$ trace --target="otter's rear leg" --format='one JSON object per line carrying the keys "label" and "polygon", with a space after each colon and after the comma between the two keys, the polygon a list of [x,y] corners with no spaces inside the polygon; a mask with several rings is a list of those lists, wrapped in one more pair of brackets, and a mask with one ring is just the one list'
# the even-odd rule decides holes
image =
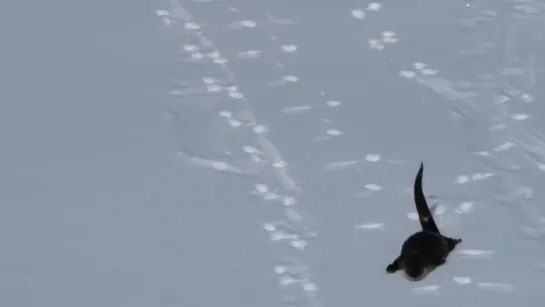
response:
{"label": "otter's rear leg", "polygon": [[394,273],[401,269],[400,260],[401,256],[398,256],[392,263],[388,265],[386,269],[387,273]]}
{"label": "otter's rear leg", "polygon": [[449,251],[455,250],[454,249],[458,244],[462,242],[462,239],[456,239],[447,237],[443,237],[447,240],[447,243]]}

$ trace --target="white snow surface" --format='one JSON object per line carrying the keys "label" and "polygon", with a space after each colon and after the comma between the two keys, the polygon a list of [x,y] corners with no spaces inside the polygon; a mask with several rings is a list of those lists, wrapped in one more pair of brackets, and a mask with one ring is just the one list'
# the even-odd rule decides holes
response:
{"label": "white snow surface", "polygon": [[[241,307],[306,306],[319,307],[384,306],[542,306],[545,297],[545,188],[545,27],[545,2],[537,0],[431,1],[220,0],[82,1],[7,1],[0,4],[2,40],[0,74],[0,209],[0,306],[128,306]],[[424,189],[443,234],[464,239],[446,263],[420,282],[409,282],[399,274],[386,274],[385,268],[398,254],[403,240],[419,228],[412,195],[413,179],[422,160],[424,164]]]}

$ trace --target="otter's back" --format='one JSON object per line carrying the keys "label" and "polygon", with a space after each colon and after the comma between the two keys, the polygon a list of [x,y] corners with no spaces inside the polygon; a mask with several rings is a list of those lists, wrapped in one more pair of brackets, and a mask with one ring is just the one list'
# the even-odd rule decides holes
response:
{"label": "otter's back", "polygon": [[404,243],[402,247],[402,254],[413,253],[430,253],[437,254],[441,255],[447,253],[447,245],[444,237],[438,233],[427,231],[419,231],[410,236]]}

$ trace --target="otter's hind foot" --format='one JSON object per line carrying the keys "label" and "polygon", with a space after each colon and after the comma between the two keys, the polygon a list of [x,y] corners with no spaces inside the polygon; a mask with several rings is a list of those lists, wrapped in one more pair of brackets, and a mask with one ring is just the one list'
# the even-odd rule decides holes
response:
{"label": "otter's hind foot", "polygon": [[450,251],[452,251],[456,246],[462,242],[462,239],[460,238],[456,239],[450,238],[447,237],[447,240]]}

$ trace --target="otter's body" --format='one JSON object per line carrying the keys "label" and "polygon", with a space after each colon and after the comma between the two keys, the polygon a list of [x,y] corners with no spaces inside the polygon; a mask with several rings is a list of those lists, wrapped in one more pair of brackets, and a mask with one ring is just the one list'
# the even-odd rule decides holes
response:
{"label": "otter's body", "polygon": [[435,223],[426,201],[422,188],[423,164],[422,163],[415,181],[414,192],[415,202],[420,222],[422,227],[422,231],[416,232],[406,239],[402,246],[400,255],[391,264],[387,266],[387,273],[393,273],[399,270],[403,271],[406,278],[412,281],[419,281],[423,279],[432,271],[437,267],[445,263],[450,252],[463,240],[459,239],[453,239],[442,235],[439,231]]}

